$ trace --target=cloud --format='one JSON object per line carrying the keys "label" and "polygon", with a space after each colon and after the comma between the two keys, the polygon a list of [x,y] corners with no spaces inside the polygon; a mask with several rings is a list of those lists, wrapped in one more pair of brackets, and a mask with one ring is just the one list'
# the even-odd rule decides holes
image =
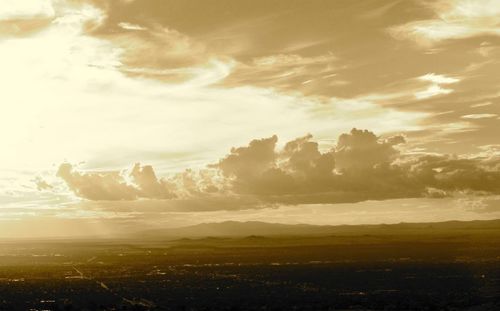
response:
{"label": "cloud", "polygon": [[49,190],[53,188],[53,186],[47,182],[47,181],[40,177],[36,177],[34,181],[36,185],[38,191]]}
{"label": "cloud", "polygon": [[217,167],[220,168],[224,175],[229,176],[233,176],[241,178],[245,178],[254,176],[260,174],[264,171],[274,166],[275,158],[276,158],[275,149],[276,143],[278,138],[275,135],[269,138],[256,140],[252,140],[247,147],[232,148],[230,154],[223,159],[219,161]]}
{"label": "cloud", "polygon": [[51,0],[40,0],[36,1],[28,0],[3,0],[0,9],[0,20],[11,19],[21,19],[37,17],[50,17],[54,15],[54,10]]}
{"label": "cloud", "polygon": [[491,194],[500,194],[500,171],[498,166],[500,159],[490,160],[486,161],[480,158],[459,158],[455,156],[439,155],[429,155],[416,158],[410,162],[410,167],[406,166],[409,172],[417,179],[420,184],[445,191],[474,191],[483,192]]}
{"label": "cloud", "polygon": [[[0,40],[0,63],[3,86],[0,98],[0,137],[7,150],[17,150],[0,154],[1,169],[37,170],[49,166],[55,160],[59,163],[65,159],[73,163],[85,160],[89,168],[106,168],[123,167],[140,159],[152,163],[162,157],[148,158],[148,154],[160,155],[174,152],[179,154],[176,160],[187,166],[192,157],[199,157],[198,161],[212,160],[238,142],[275,133],[287,140],[307,132],[313,125],[320,131],[340,132],[350,127],[351,120],[355,118],[360,126],[373,128],[382,132],[412,128],[423,115],[412,111],[398,111],[376,105],[332,100],[323,105],[314,98],[282,93],[249,85],[230,88],[212,85],[228,76],[232,71],[231,61],[206,61],[205,47],[194,38],[172,28],[129,16],[120,16],[111,22],[110,12],[87,5],[76,5],[77,1],[58,1],[54,3],[57,14],[43,30],[28,36]],[[124,21],[147,28],[147,31],[128,31],[118,27],[119,23]],[[171,80],[181,79],[184,83],[161,83],[155,80],[145,79],[157,75]],[[320,107],[330,107],[319,115],[313,111]],[[213,122],[223,115],[229,116],[222,122]],[[303,56],[300,62],[310,63],[309,57]],[[127,147],[131,140],[136,142],[134,148]],[[194,62],[177,60],[192,57]],[[343,110],[345,106],[352,107],[347,113]],[[255,126],[255,119],[259,119],[259,127]],[[105,23],[110,28],[101,29]],[[169,144],[157,143],[169,140]],[[203,136],[197,135],[202,130]]]}
{"label": "cloud", "polygon": [[389,31],[393,36],[399,39],[411,39],[422,45],[430,45],[444,40],[457,39],[461,39],[485,35],[500,36],[500,0],[483,0],[479,1],[463,0],[442,0],[440,1],[426,3],[437,14],[436,18],[411,22],[390,28]]}
{"label": "cloud", "polygon": [[442,87],[436,84],[433,84],[426,89],[415,93],[415,97],[420,100],[425,99],[439,95],[444,95],[449,94],[453,92],[453,90],[451,89],[442,88]]}
{"label": "cloud", "polygon": [[80,173],[73,170],[73,166],[68,163],[64,163],[59,166],[57,173],[57,176],[63,179],[71,190],[78,196],[84,198],[92,200],[132,200],[137,198],[137,190],[132,186],[127,184],[120,172],[90,173]]}
{"label": "cloud", "polygon": [[139,25],[129,23],[125,22],[122,22],[118,23],[118,26],[126,30],[145,30],[148,29]]}
{"label": "cloud", "polygon": [[0,36],[15,36],[19,37],[33,34],[44,29],[49,26],[52,21],[52,17],[43,17],[39,18],[27,19],[16,18],[18,19],[2,20],[0,18]]}
{"label": "cloud", "polygon": [[313,135],[309,134],[308,135],[291,141],[286,144],[281,152],[280,157],[285,160],[282,165],[286,171],[296,178],[312,180],[316,179],[320,180],[329,178],[332,176],[335,165],[335,161],[333,157],[333,150],[322,153],[319,150],[319,146],[317,142],[311,141]]}
{"label": "cloud", "polygon": [[147,198],[166,199],[174,197],[172,190],[174,186],[173,184],[163,179],[158,179],[151,165],[142,166],[137,162],[132,169],[130,173],[131,180],[136,186],[138,197]]}
{"label": "cloud", "polygon": [[460,80],[456,78],[448,77],[447,76],[433,73],[429,73],[418,78],[419,80],[432,82],[436,84],[450,84],[455,83],[460,81]]}
{"label": "cloud", "polygon": [[417,78],[418,80],[423,81],[429,82],[432,84],[426,89],[415,93],[415,97],[420,100],[429,98],[434,96],[441,95],[450,94],[454,90],[441,87],[442,84],[451,84],[456,83],[461,80],[457,78],[447,77],[448,76],[433,73],[429,73],[424,75]]}
{"label": "cloud", "polygon": [[393,146],[406,142],[403,136],[395,136],[385,140],[380,141],[375,134],[367,130],[363,130],[353,129],[350,133],[340,135],[336,148],[335,156],[337,168],[344,170],[375,167],[373,166],[390,163],[399,152]]}
{"label": "cloud", "polygon": [[95,35],[107,39],[122,50],[120,61],[122,62],[121,71],[131,76],[151,78],[171,82],[177,82],[189,80],[196,76],[196,72],[192,72],[198,67],[206,66],[212,62],[216,62],[216,57],[208,52],[204,44],[174,29],[157,25],[153,25],[149,27],[145,27],[141,25],[124,22],[120,22],[115,27],[101,28],[96,31]]}
{"label": "cloud", "polygon": [[470,105],[471,108],[475,108],[489,106],[493,104],[492,102],[486,102],[482,103],[474,104]]}
{"label": "cloud", "polygon": [[[357,14],[378,9],[375,3],[344,6],[331,2],[327,11],[323,5],[304,5],[289,7],[283,2],[268,15],[267,5],[255,5],[255,10],[235,10],[235,14],[247,13],[252,15],[229,21],[221,15],[224,10],[205,10],[209,5],[189,11],[183,7],[167,10],[158,2],[136,2],[125,10],[117,4],[97,0],[110,10],[62,9],[39,20],[15,22],[26,29],[46,29],[28,36],[2,41],[0,51],[5,84],[2,98],[1,137],[7,152],[0,155],[2,166],[31,172],[66,158],[73,163],[86,159],[85,167],[72,167],[73,189],[80,197],[101,200],[124,188],[132,193],[131,200],[176,200],[206,196],[248,195],[276,202],[322,201],[329,202],[405,196],[439,195],[446,191],[424,183],[411,168],[402,165],[399,147],[375,135],[347,133],[357,138],[371,137],[366,147],[350,145],[346,148],[330,145],[331,133],[343,133],[354,124],[384,134],[410,130],[426,130],[430,137],[419,140],[420,146],[431,149],[435,140],[442,139],[437,131],[447,132],[450,144],[436,143],[437,149],[455,152],[450,146],[472,147],[465,142],[492,143],[491,124],[488,119],[456,121],[463,115],[499,112],[481,109],[465,110],[460,106],[496,100],[495,65],[481,67],[486,71],[466,73],[458,71],[456,66],[465,66],[479,56],[461,50],[424,56],[405,44],[396,44],[379,30],[402,20],[400,12],[412,12],[419,4],[402,2],[370,19],[356,19]],[[237,157],[241,164],[225,161],[226,167],[197,170],[208,161],[216,162],[229,148],[257,137],[271,137],[274,132],[280,137],[271,153],[275,159],[253,163],[251,173],[240,167],[248,164],[243,150],[227,155]],[[129,170],[116,176],[109,170],[131,164],[138,160],[152,164],[149,170],[141,165],[134,178]],[[430,124],[421,122],[426,110],[431,116],[436,111],[455,111]],[[487,130],[473,134],[457,126],[474,124],[478,132],[481,124],[488,124]],[[464,80],[458,93],[450,94],[458,77]],[[78,178],[94,184],[92,192],[77,182]],[[414,97],[416,91],[421,99],[433,97],[431,102],[417,102]],[[180,166],[193,168],[171,176]],[[379,99],[369,98],[367,91],[382,95]],[[289,32],[290,26],[300,23],[298,32]],[[129,200],[124,194],[117,194],[115,200]],[[392,92],[403,90],[404,94],[395,99]],[[229,41],[241,44],[236,53]],[[314,134],[295,139],[311,130]],[[411,86],[401,88],[410,78]],[[178,154],[167,160],[165,154]],[[364,153],[372,153],[374,157],[363,157]],[[318,95],[330,97],[316,100]]]}
{"label": "cloud", "polygon": [[473,114],[465,115],[461,116],[461,118],[466,119],[482,119],[495,118],[499,116],[497,114],[493,114],[487,113],[485,114]]}
{"label": "cloud", "polygon": [[253,140],[245,147],[232,148],[230,154],[220,160],[218,164],[210,166],[213,168],[219,169],[225,177],[229,179],[234,189],[240,193],[256,193],[267,192],[269,186],[286,184],[286,177],[280,170],[276,169],[276,161],[277,155],[275,149],[278,138],[275,135],[269,138]]}
{"label": "cloud", "polygon": [[98,201],[102,200],[106,201],[123,200],[135,200],[139,198],[158,199],[166,199],[175,197],[172,192],[173,185],[165,180],[157,178],[151,166],[140,166],[140,164],[135,164],[130,173],[116,171],[94,172],[81,173],[75,170],[71,164],[64,163],[60,165],[56,175],[64,180],[69,188],[76,195],[82,198]]}
{"label": "cloud", "polygon": [[[233,205],[233,209],[248,208],[253,201],[254,207],[276,204],[308,204],[354,202],[403,198],[443,198],[457,192],[500,194],[500,160],[497,156],[468,158],[447,155],[409,154],[401,153],[399,146],[405,143],[405,137],[398,135],[382,139],[368,130],[353,129],[348,133],[340,135],[336,145],[322,152],[318,143],[312,140],[312,135],[307,135],[288,142],[281,148],[277,148],[278,139],[276,135],[268,138],[252,140],[247,146],[232,148],[229,154],[208,168],[199,171],[187,170],[167,178],[157,178],[152,166],[135,164],[130,171],[117,171],[79,173],[68,163],[61,164],[57,174],[77,196],[88,200],[99,201],[154,199],[156,206],[182,206],[199,209],[203,202],[217,202],[226,208],[233,203],[245,201],[243,206]],[[218,207],[210,204],[209,210]]]}
{"label": "cloud", "polygon": [[341,80],[336,77],[336,71],[340,68],[337,57],[331,52],[313,56],[305,56],[297,54],[278,54],[256,57],[249,61],[237,63],[234,70],[229,77],[224,80],[222,84],[228,86],[234,86],[248,84],[260,86],[272,87],[282,91],[290,92],[291,91],[295,92],[299,91],[305,94],[315,93],[326,88],[345,85],[350,83],[347,81]]}

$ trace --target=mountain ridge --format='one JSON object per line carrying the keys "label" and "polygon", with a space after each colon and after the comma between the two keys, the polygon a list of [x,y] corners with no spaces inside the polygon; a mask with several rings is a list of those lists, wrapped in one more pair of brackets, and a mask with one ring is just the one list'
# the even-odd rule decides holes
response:
{"label": "mountain ridge", "polygon": [[493,220],[479,220],[465,221],[453,220],[441,222],[417,223],[377,224],[349,225],[328,225],[298,224],[289,224],[255,221],[246,221],[242,222],[236,221],[208,222],[182,227],[173,228],[144,230],[136,233],[137,236],[141,236],[145,238],[157,238],[170,237],[174,238],[211,237],[234,237],[257,236],[302,236],[347,235],[380,234],[402,233],[409,234],[420,234],[441,232],[444,233],[465,233],[480,230],[496,230],[500,231],[500,219]]}

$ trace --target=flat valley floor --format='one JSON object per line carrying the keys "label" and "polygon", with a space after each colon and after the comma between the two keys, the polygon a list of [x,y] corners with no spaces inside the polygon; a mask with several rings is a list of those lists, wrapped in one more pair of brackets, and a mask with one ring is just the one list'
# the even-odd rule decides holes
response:
{"label": "flat valley floor", "polygon": [[143,241],[136,239],[114,240],[97,240],[5,241],[0,244],[0,310],[500,310],[500,257],[499,228],[461,232],[405,231],[317,236],[274,236],[218,237]]}

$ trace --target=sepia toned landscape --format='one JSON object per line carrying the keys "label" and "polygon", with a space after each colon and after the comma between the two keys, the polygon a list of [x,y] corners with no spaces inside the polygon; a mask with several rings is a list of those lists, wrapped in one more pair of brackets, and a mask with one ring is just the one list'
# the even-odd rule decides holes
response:
{"label": "sepia toned landscape", "polygon": [[[172,231],[143,233],[117,240],[49,240],[5,242],[1,244],[0,289],[2,296],[0,307],[6,310],[380,310],[495,310],[500,307],[500,221],[479,221],[475,222],[447,222],[443,223],[358,226],[289,226],[254,222],[206,224],[180,229],[181,233]],[[262,231],[265,235],[244,235]],[[201,237],[208,232],[215,236]],[[182,235],[190,238],[177,238]]]}
{"label": "sepia toned landscape", "polygon": [[276,310],[500,310],[500,0],[1,0],[0,13],[0,310]]}

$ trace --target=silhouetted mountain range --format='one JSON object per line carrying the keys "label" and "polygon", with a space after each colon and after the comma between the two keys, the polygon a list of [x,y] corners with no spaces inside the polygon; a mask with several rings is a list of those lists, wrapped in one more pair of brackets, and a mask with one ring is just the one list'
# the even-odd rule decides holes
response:
{"label": "silhouetted mountain range", "polygon": [[388,224],[366,225],[351,225],[325,226],[302,224],[284,224],[253,221],[244,222],[230,221],[215,223],[203,223],[191,226],[177,228],[157,229],[138,232],[138,235],[144,238],[175,238],[208,237],[235,237],[258,236],[315,236],[338,235],[364,235],[375,234],[379,235],[402,234],[468,234],[476,232],[495,231],[500,231],[500,220],[488,220],[486,221],[453,221],[430,223],[410,223]]}

